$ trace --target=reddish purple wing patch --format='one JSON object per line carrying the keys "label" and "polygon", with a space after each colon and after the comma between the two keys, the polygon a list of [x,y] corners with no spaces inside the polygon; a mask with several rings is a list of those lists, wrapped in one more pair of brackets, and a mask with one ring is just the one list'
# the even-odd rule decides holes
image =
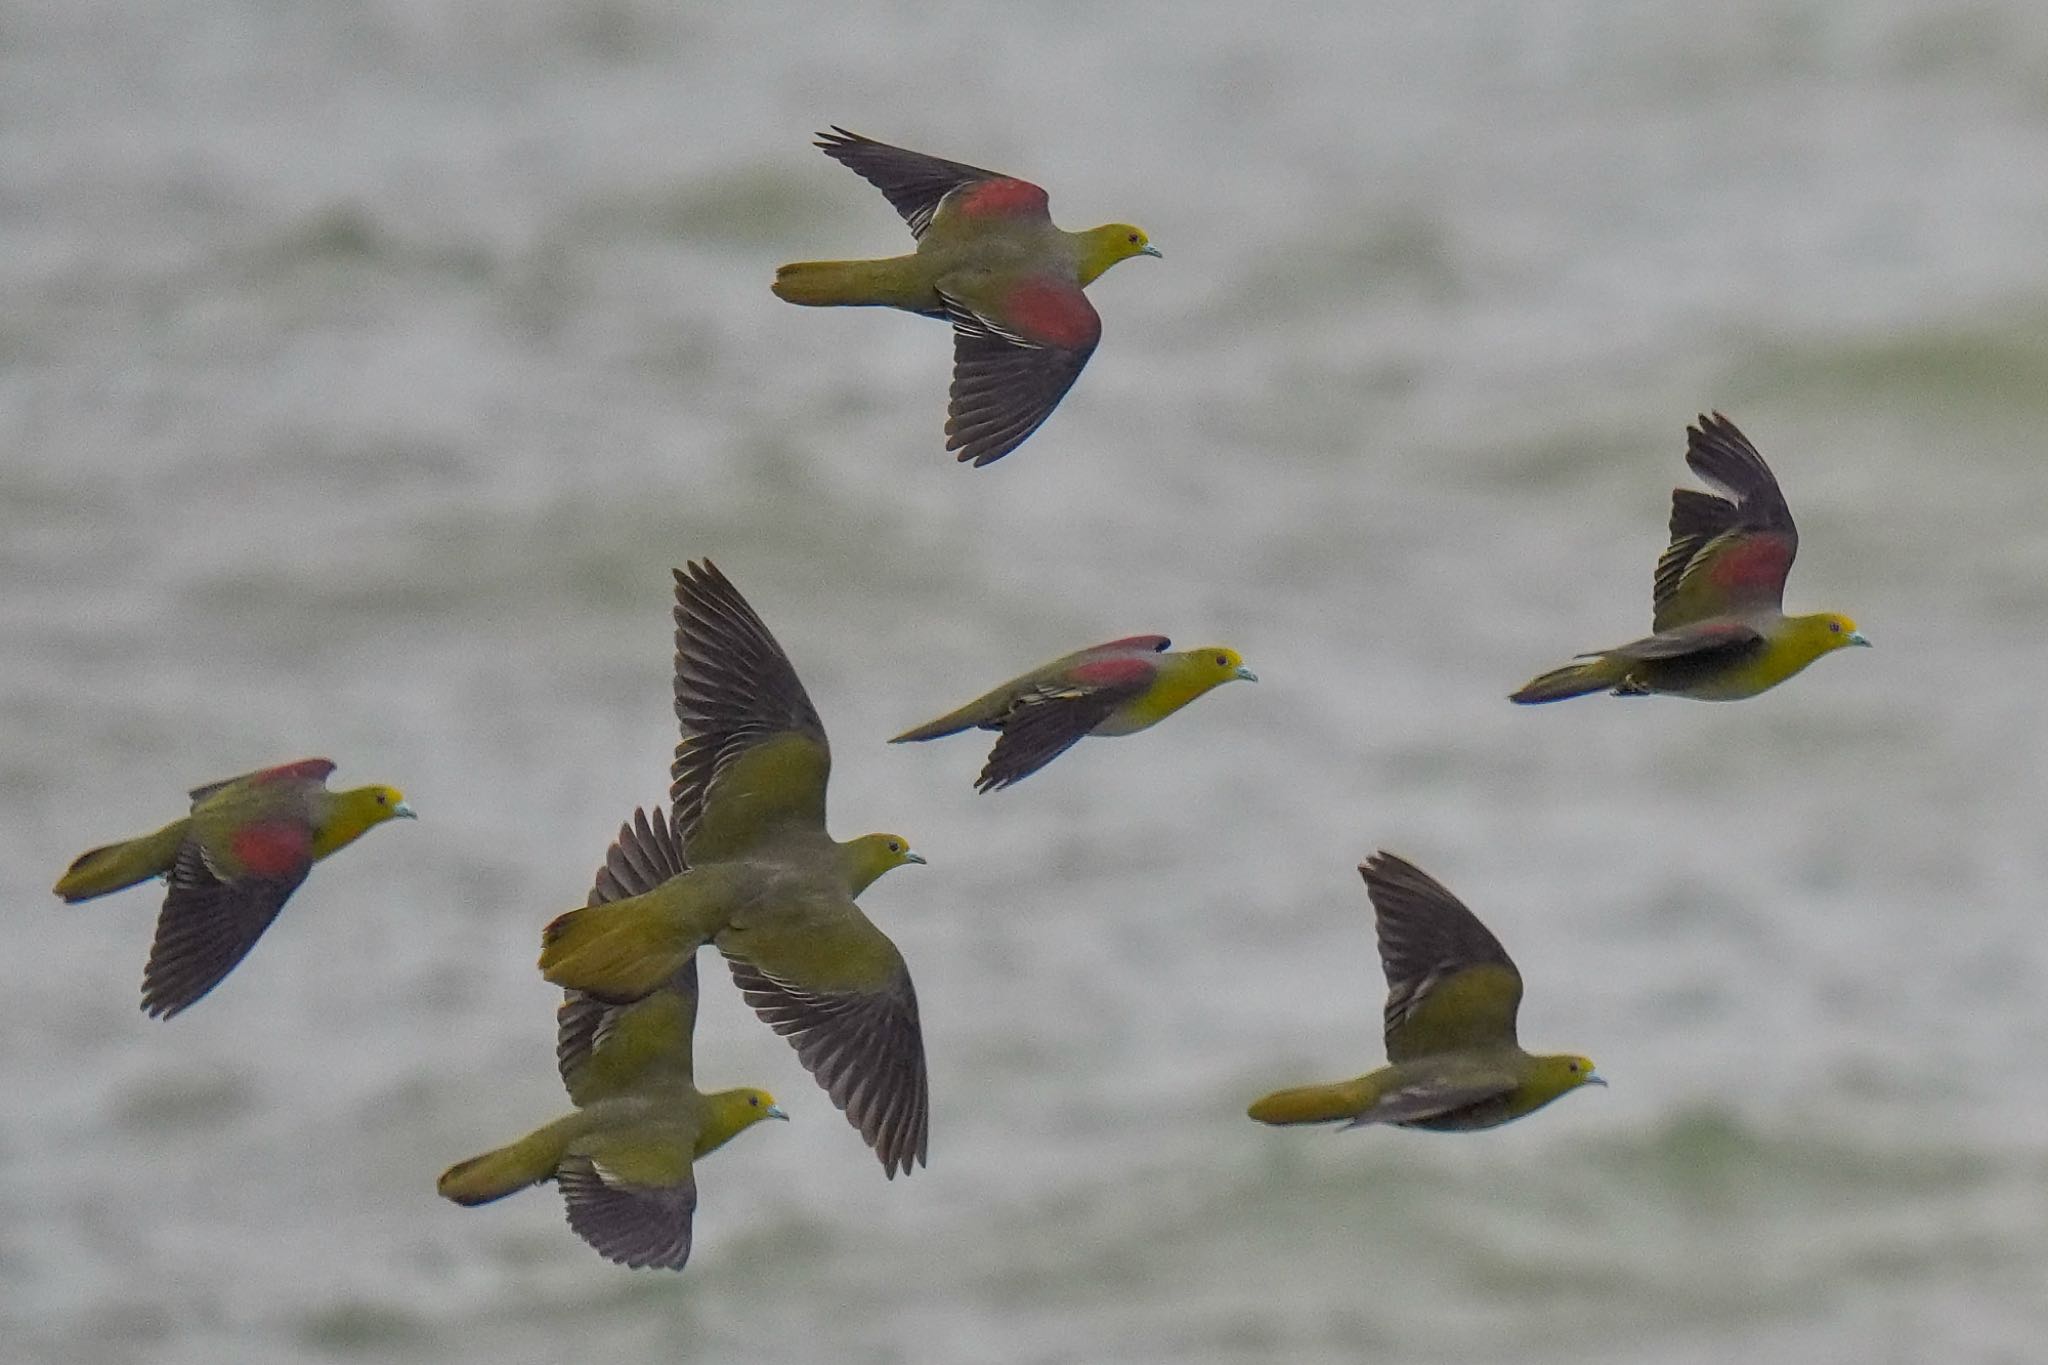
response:
{"label": "reddish purple wing patch", "polygon": [[1069,671],[1069,678],[1073,683],[1092,688],[1141,687],[1150,681],[1156,670],[1157,664],[1148,657],[1116,657],[1089,661],[1077,665]]}
{"label": "reddish purple wing patch", "polygon": [[1016,218],[1049,216],[1048,197],[1044,189],[1027,181],[1005,177],[967,184],[954,191],[954,207],[961,214],[975,218]]}
{"label": "reddish purple wing patch", "polygon": [[1000,312],[988,319],[1002,332],[1013,334],[1027,343],[1073,350],[1093,347],[1100,340],[1101,326],[1099,315],[1076,284],[1031,278],[1018,284],[1004,297]]}
{"label": "reddish purple wing patch", "polygon": [[1736,601],[1767,600],[1776,601],[1781,593],[1792,562],[1792,547],[1783,537],[1772,534],[1759,534],[1733,541],[1710,551],[1711,559],[1703,567],[1710,582]]}
{"label": "reddish purple wing patch", "polygon": [[277,822],[260,822],[247,825],[235,831],[229,839],[230,852],[238,865],[235,875],[236,879],[246,876],[271,879],[289,876],[302,876],[310,861],[311,832],[304,824]]}
{"label": "reddish purple wing patch", "polygon": [[262,771],[251,776],[253,781],[265,783],[292,780],[305,780],[324,783],[338,766],[327,758],[308,758]]}

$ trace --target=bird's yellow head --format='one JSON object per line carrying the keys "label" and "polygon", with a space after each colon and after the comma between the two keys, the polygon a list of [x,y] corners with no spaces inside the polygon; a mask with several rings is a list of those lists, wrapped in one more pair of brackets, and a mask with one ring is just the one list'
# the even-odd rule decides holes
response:
{"label": "bird's yellow head", "polygon": [[1593,1061],[1583,1056],[1564,1054],[1533,1057],[1534,1066],[1526,1083],[1529,1093],[1543,1097],[1537,1100],[1537,1107],[1580,1087],[1590,1085],[1605,1087],[1608,1082],[1597,1074]]}
{"label": "bird's yellow head", "polygon": [[1080,235],[1082,248],[1078,264],[1083,286],[1091,283],[1109,268],[1121,261],[1140,255],[1160,258],[1162,254],[1151,242],[1144,230],[1131,224],[1111,223],[1092,229]]}
{"label": "bird's yellow head", "polygon": [[416,818],[416,813],[406,801],[402,792],[391,786],[373,785],[337,792],[331,797],[326,817],[317,830],[312,852],[317,859],[346,846],[371,828],[390,820]]}
{"label": "bird's yellow head", "polygon": [[841,845],[849,887],[849,894],[857,896],[886,872],[906,864],[924,864],[927,860],[910,848],[908,841],[895,834],[875,833],[862,836]]}
{"label": "bird's yellow head", "polygon": [[1862,635],[1851,618],[1835,613],[1818,613],[1812,615],[1788,618],[1788,625],[1794,635],[1811,648],[1816,656],[1841,648],[1870,645],[1871,641]]}
{"label": "bird's yellow head", "polygon": [[1212,645],[1179,653],[1177,672],[1200,692],[1234,680],[1257,681],[1257,675],[1247,666],[1239,653],[1229,647]]}
{"label": "bird's yellow head", "polygon": [[788,1116],[776,1103],[773,1096],[764,1090],[752,1088],[739,1088],[706,1095],[705,1100],[709,1111],[706,1123],[700,1131],[694,1150],[694,1155],[700,1157],[717,1148],[745,1129],[767,1119],[787,1120]]}

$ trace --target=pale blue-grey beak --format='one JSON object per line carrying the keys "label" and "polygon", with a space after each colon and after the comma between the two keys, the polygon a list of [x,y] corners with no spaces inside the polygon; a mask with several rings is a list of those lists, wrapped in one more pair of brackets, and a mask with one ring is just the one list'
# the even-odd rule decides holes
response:
{"label": "pale blue-grey beak", "polygon": [[1154,246],[1148,244],[1140,249],[1139,254],[1159,259],[1163,259],[1163,254]]}
{"label": "pale blue-grey beak", "polygon": [[1235,671],[1234,676],[1239,679],[1254,682],[1258,681],[1257,675],[1247,666],[1240,665]]}
{"label": "pale blue-grey beak", "polygon": [[401,801],[391,808],[391,818],[417,819],[417,815],[415,810],[405,801]]}
{"label": "pale blue-grey beak", "polygon": [[770,1104],[763,1112],[763,1117],[787,1121],[790,1117],[779,1106]]}
{"label": "pale blue-grey beak", "polygon": [[1599,1086],[1605,1089],[1608,1085],[1607,1079],[1593,1072],[1588,1072],[1581,1084]]}
{"label": "pale blue-grey beak", "polygon": [[1870,647],[1873,643],[1859,631],[1850,633],[1847,637],[1846,643],[1852,646]]}
{"label": "pale blue-grey beak", "polygon": [[921,865],[926,865],[927,861],[922,855],[914,851],[906,851],[903,856],[904,863],[913,863]]}

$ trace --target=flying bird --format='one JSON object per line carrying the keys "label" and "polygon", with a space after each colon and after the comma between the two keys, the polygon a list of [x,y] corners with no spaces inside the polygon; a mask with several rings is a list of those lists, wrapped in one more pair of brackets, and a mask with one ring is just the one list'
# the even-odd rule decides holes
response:
{"label": "flying bird", "polygon": [[1101,336],[1101,322],[1083,289],[1120,261],[1135,256],[1159,256],[1143,229],[1121,222],[1069,233],[1051,223],[1046,190],[1019,178],[890,146],[836,127],[818,136],[817,147],[879,189],[906,221],[918,243],[912,254],[879,260],[803,262],[780,266],[772,290],[785,301],[811,306],[886,306],[950,321],[954,330],[954,370],[946,428],[946,449],[980,467],[1014,451],[1050,414],[1082,371]]}
{"label": "flying bird", "polygon": [[1234,680],[1258,680],[1236,651],[1220,645],[1169,653],[1170,639],[1156,634],[1121,639],[1069,654],[1014,678],[950,713],[895,737],[891,743],[929,740],[976,728],[999,734],[975,786],[984,793],[1004,788],[1039,770],[1087,735],[1124,736],[1150,727],[1216,687]]}
{"label": "flying bird", "polygon": [[1445,1132],[1487,1129],[1527,1115],[1580,1086],[1605,1084],[1586,1057],[1566,1054],[1531,1055],[1517,1042],[1516,1017],[1524,986],[1518,971],[1498,941],[1454,895],[1414,865],[1382,850],[1359,867],[1376,915],[1379,951],[1388,986],[1384,1015],[1385,1048],[1389,1065],[1349,1081],[1284,1089],[1251,1104],[1249,1117],[1275,1126],[1339,1121],[1345,1128],[1381,1124]]}
{"label": "flying bird", "polygon": [[745,1000],[780,1034],[893,1176],[925,1161],[928,1129],[927,1075],[915,992],[903,955],[853,899],[893,867],[925,862],[900,835],[876,833],[840,843],[825,830],[825,795],[831,760],[823,724],[782,648],[730,581],[709,561],[676,571],[675,707],[682,733],[672,768],[670,829],[676,873],[644,893],[562,914],[545,928],[539,966],[547,980],[607,1004],[627,1004],[665,986],[707,941],[724,955]]}
{"label": "flying bird", "polygon": [[1688,428],[1687,465],[1724,495],[1675,488],[1670,521],[1671,542],[1657,563],[1653,589],[1653,634],[1619,647],[1577,656],[1582,660],[1537,677],[1510,696],[1518,704],[1544,703],[1606,690],[1617,696],[1668,694],[1704,700],[1733,700],[1752,697],[1797,674],[1820,656],[1845,647],[1870,645],[1850,618],[1831,612],[1787,617],[1782,610],[1783,588],[1797,550],[1797,529],[1774,476],[1750,441],[1724,416],[1715,412]]}
{"label": "flying bird", "polygon": [[[761,1120],[787,1118],[768,1091],[748,1087],[705,1094],[695,1087],[692,1038],[698,1006],[698,976],[691,957],[663,987],[628,1005],[613,1006],[570,992],[558,1012],[558,1066],[575,1110],[514,1143],[451,1166],[437,1182],[440,1195],[466,1207],[487,1203],[549,1179],[557,1181],[571,1227],[605,1258],[632,1267],[683,1268],[690,1254],[697,1197],[694,1162]],[[603,904],[652,890],[681,870],[669,826],[658,810],[652,820],[641,810],[620,831],[597,878],[589,903]]]}
{"label": "flying bird", "polygon": [[416,814],[396,788],[377,785],[332,793],[324,784],[337,765],[325,758],[310,758],[212,783],[190,791],[190,814],[146,836],[89,850],[75,859],[53,889],[67,903],[79,903],[162,875],[169,883],[142,983],[142,1009],[153,1017],[168,1018],[186,1009],[215,987],[250,951],[316,862],[352,843],[375,825]]}

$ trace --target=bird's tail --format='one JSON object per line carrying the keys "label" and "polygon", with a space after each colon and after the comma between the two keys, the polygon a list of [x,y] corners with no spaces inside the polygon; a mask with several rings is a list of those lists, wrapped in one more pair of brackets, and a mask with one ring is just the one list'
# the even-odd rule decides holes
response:
{"label": "bird's tail", "polygon": [[1274,1092],[1254,1102],[1248,1109],[1249,1118],[1276,1126],[1328,1122],[1353,1118],[1365,1107],[1356,1082],[1298,1087]]}
{"label": "bird's tail", "polygon": [[890,743],[916,742],[953,735],[976,727],[981,721],[987,698],[981,698],[943,716],[907,731],[891,739]]}
{"label": "bird's tail", "polygon": [[70,904],[120,890],[169,872],[186,837],[190,821],[182,819],[140,838],[95,848],[78,856],[54,886],[54,893]]}
{"label": "bird's tail", "polygon": [[665,930],[663,918],[636,899],[586,907],[563,913],[545,927],[539,965],[544,978],[567,989],[581,991],[608,1004],[626,1004],[643,998],[666,984],[694,954],[699,943]]}
{"label": "bird's tail", "polygon": [[566,1150],[567,1132],[559,1122],[540,1129],[507,1146],[455,1163],[440,1176],[436,1186],[441,1196],[462,1205],[473,1206],[493,1201],[554,1176]]}
{"label": "bird's tail", "polygon": [[779,266],[772,289],[784,301],[807,306],[889,306],[923,312],[943,310],[933,290],[908,278],[902,263],[915,258],[897,258],[884,260],[800,262]]}
{"label": "bird's tail", "polygon": [[1522,704],[1538,704],[1571,698],[1612,689],[1623,680],[1623,668],[1608,656],[1596,655],[1538,676],[1511,695],[1510,700]]}

